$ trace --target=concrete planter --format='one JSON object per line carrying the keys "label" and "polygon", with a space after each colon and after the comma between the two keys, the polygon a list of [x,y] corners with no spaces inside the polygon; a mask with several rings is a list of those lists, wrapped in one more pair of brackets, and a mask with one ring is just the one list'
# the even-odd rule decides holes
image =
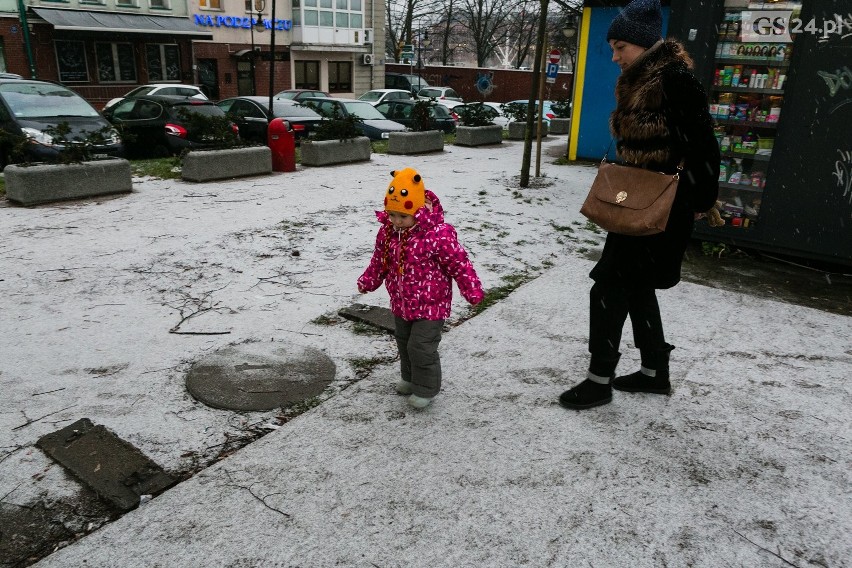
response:
{"label": "concrete planter", "polygon": [[444,136],[442,131],[434,130],[435,131],[415,132],[391,132],[389,137],[388,154],[417,154],[431,152],[443,151],[444,145]]}
{"label": "concrete planter", "polygon": [[197,182],[225,179],[265,174],[270,174],[272,170],[272,161],[270,149],[264,145],[254,147],[244,147],[213,150],[195,150],[188,153],[183,159],[181,176],[183,180]]}
{"label": "concrete planter", "polygon": [[478,126],[474,127],[462,126],[457,127],[455,144],[462,146],[476,146],[502,143],[503,137],[503,128],[498,125],[491,125],[487,126]]}
{"label": "concrete planter", "polygon": [[322,166],[335,164],[370,160],[372,148],[369,138],[365,137],[358,137],[348,140],[328,140],[322,141],[306,140],[301,143],[301,163],[305,166]]}
{"label": "concrete planter", "polygon": [[[509,124],[508,135],[509,139],[514,140],[524,140],[526,124],[525,122],[513,122]],[[542,124],[542,139],[548,135],[548,125],[544,121]],[[536,139],[537,126],[537,122],[533,123],[532,137]]]}
{"label": "concrete planter", "polygon": [[570,118],[551,118],[548,131],[551,134],[570,134]]}
{"label": "concrete planter", "polygon": [[111,194],[128,193],[132,190],[132,176],[130,164],[126,159],[112,158],[72,164],[42,164],[29,166],[17,165],[10,165],[5,168],[5,186],[7,199],[22,205],[30,205]]}

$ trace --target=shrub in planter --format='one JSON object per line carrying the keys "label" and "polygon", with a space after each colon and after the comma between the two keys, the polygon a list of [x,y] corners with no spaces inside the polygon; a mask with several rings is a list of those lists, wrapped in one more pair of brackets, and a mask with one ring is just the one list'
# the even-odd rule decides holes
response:
{"label": "shrub in planter", "polygon": [[420,100],[414,104],[411,114],[412,122],[409,132],[390,132],[388,142],[388,154],[416,154],[429,152],[442,151],[444,146],[444,137],[442,131],[433,129],[432,124],[432,107],[436,105],[435,101],[425,100]]}
{"label": "shrub in planter", "polygon": [[228,116],[211,116],[188,112],[181,109],[181,120],[199,146],[192,149],[184,150],[181,155],[182,167],[181,176],[184,180],[198,182],[266,174],[272,173],[272,159],[270,149],[266,146],[248,146],[240,140]]}
{"label": "shrub in planter", "polygon": [[455,144],[462,146],[476,146],[502,143],[503,135],[503,127],[492,123],[493,112],[488,106],[481,103],[470,103],[456,107],[463,125],[457,126]]}
{"label": "shrub in planter", "polygon": [[113,128],[106,127],[80,135],[70,137],[71,129],[66,121],[55,126],[44,129],[44,133],[53,139],[53,144],[60,150],[52,161],[39,163],[26,163],[23,145],[32,143],[29,139],[22,137],[6,138],[3,142],[8,145],[10,158],[18,163],[7,166],[4,170],[6,198],[23,205],[32,205],[79,198],[130,192],[132,188],[132,175],[129,162],[121,158],[100,157],[96,151],[117,136]]}
{"label": "shrub in planter", "polygon": [[549,127],[549,132],[555,134],[568,134],[570,130],[571,101],[567,100],[561,100],[555,102],[551,105],[551,109],[555,116],[555,117],[551,119]]}
{"label": "shrub in planter", "polygon": [[[307,166],[319,166],[369,160],[372,152],[372,146],[369,138],[362,136],[356,125],[363,121],[359,117],[352,115],[342,118],[335,107],[332,115],[322,122],[312,138],[302,141],[300,149],[301,153],[301,164]],[[314,105],[307,102],[307,106],[317,109]]]}

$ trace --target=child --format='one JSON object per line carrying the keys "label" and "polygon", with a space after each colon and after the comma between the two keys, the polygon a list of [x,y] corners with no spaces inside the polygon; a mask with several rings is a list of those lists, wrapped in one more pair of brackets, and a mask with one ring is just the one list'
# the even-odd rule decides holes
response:
{"label": "child", "polygon": [[441,369],[438,351],[444,320],[449,316],[452,297],[451,279],[455,279],[464,298],[474,306],[484,298],[481,284],[464,248],[458,241],[455,229],[444,221],[443,209],[436,195],[426,188],[421,176],[412,168],[391,172],[392,180],[384,197],[384,211],[377,211],[376,216],[381,224],[370,264],[357,282],[359,292],[364,293],[375,290],[384,282],[390,296],[391,310],[395,317],[395,336],[400,355],[402,377],[396,388],[398,393],[409,395],[408,402],[414,408],[425,408],[440,391]]}

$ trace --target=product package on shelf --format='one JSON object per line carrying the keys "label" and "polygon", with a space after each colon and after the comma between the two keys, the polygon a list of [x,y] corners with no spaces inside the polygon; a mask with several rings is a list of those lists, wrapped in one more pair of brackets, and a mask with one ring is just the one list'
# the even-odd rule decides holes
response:
{"label": "product package on shelf", "polygon": [[802,2],[759,2],[740,0],[726,0],[724,20],[719,25],[709,110],[716,123],[715,133],[722,156],[719,176],[721,213],[727,224],[718,230],[752,229],[757,226],[763,192],[767,186],[767,174],[774,144],[776,130],[781,117],[793,43],[744,41],[743,22],[749,23],[752,16],[748,10],[786,10],[797,14]]}

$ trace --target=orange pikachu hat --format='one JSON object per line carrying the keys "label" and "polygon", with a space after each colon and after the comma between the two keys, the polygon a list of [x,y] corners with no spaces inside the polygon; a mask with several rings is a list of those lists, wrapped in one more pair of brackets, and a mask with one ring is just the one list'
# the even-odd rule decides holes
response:
{"label": "orange pikachu hat", "polygon": [[425,185],[419,173],[412,168],[406,168],[402,170],[390,171],[393,178],[388,187],[384,200],[385,211],[390,211],[413,215],[425,204]]}

